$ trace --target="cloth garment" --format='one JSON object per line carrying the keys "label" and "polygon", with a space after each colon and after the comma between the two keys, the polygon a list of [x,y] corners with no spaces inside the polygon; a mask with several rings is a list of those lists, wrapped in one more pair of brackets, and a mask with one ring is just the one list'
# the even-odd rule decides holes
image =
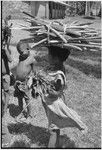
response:
{"label": "cloth garment", "polygon": [[2,75],[6,75],[5,74],[9,75],[10,73],[8,61],[9,61],[7,56],[5,50],[2,49],[1,53],[2,51],[1,55],[2,53]]}
{"label": "cloth garment", "polygon": [[[63,102],[62,98],[58,96],[56,97],[51,97],[51,95],[47,94],[45,95],[43,95],[42,100],[43,105],[45,109],[46,114],[48,119],[49,125],[49,129],[55,129],[69,127],[75,127],[79,129],[80,130],[87,130],[87,129],[86,125],[82,122],[81,118],[75,111],[70,108]],[[65,83],[66,82],[65,75],[64,76],[63,72],[59,71],[59,73],[57,70],[56,74],[49,74],[52,75],[54,77],[55,75],[56,81],[55,79],[56,83],[60,78],[62,85],[62,89],[64,89]]]}
{"label": "cloth garment", "polygon": [[31,110],[30,97],[30,90],[28,85],[27,84],[29,80],[27,80],[23,82],[19,81],[16,81],[15,85],[15,89],[14,96],[18,98],[18,101],[21,112],[23,109],[23,99],[24,97],[27,107],[27,116],[28,118],[31,114]]}

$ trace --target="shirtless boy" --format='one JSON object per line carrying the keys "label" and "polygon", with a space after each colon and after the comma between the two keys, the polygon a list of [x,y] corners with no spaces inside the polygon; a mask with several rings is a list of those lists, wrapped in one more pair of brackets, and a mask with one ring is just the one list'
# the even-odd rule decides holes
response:
{"label": "shirtless boy", "polygon": [[[34,55],[30,53],[30,48],[28,44],[23,42],[24,41],[20,41],[17,45],[17,51],[18,51],[20,55],[19,56],[19,62],[16,69],[16,80],[15,89],[15,93],[14,95],[18,98],[19,108],[20,106],[20,111],[24,110],[23,109],[23,97],[25,100],[27,106],[28,104],[27,109],[27,114],[26,118],[32,117],[31,116],[31,112],[30,97],[30,92],[28,84],[29,78],[32,71],[32,67],[33,63],[36,63],[36,60],[34,59]],[[20,117],[19,115],[18,118]]]}

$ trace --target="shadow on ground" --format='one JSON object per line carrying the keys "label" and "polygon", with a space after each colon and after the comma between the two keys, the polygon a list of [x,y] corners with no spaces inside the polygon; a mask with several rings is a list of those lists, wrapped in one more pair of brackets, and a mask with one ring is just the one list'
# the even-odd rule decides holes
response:
{"label": "shadow on ground", "polygon": [[83,62],[81,62],[77,60],[77,61],[70,58],[67,60],[67,64],[72,67],[77,69],[87,75],[91,75],[97,78],[101,78],[101,63],[98,64],[100,65],[95,65],[87,64]]}
{"label": "shadow on ground", "polygon": [[[25,147],[26,144],[28,148],[29,147],[30,147],[34,148],[30,145],[36,144],[36,143],[41,147],[47,147],[50,135],[49,131],[45,128],[40,127],[38,126],[34,126],[30,124],[22,123],[19,123],[15,124],[9,124],[8,129],[11,135],[12,134],[22,134],[26,135],[29,140],[30,138],[30,144],[26,143],[25,144],[23,138],[22,141],[17,142],[16,141],[9,147]],[[70,140],[69,136],[68,138],[67,135],[61,135],[60,138],[60,144],[59,148],[74,148],[75,146],[75,145],[74,141]],[[20,144],[18,143],[20,142]],[[35,149],[35,146],[34,147]]]}
{"label": "shadow on ground", "polygon": [[9,110],[10,116],[15,117],[19,115],[21,111],[20,112],[19,106],[18,106],[14,104],[9,104],[8,109],[9,107]]}

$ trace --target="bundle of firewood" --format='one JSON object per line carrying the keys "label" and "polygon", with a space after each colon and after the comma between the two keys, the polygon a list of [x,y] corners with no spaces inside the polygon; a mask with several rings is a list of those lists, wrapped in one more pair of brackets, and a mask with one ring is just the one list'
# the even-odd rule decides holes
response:
{"label": "bundle of firewood", "polygon": [[22,29],[30,30],[32,31],[31,34],[33,36],[32,38],[38,37],[36,38],[39,39],[40,37],[40,40],[31,47],[33,47],[43,43],[43,44],[56,45],[67,48],[80,50],[93,49],[100,50],[101,48],[101,37],[99,33],[93,28],[90,28],[90,25],[94,23],[90,22],[86,23],[80,23],[77,21],[75,21],[71,23],[64,23],[60,21],[54,20],[55,21],[50,20],[46,20],[39,18],[33,17],[32,15],[25,12],[23,12],[24,14],[28,16],[25,20],[26,21],[35,25],[33,26],[26,26],[22,25]]}

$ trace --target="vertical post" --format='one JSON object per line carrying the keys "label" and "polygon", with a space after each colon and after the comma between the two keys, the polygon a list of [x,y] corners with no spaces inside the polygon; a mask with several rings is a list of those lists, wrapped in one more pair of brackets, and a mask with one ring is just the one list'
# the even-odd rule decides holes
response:
{"label": "vertical post", "polygon": [[52,14],[52,18],[54,18],[54,2],[52,2],[53,4]]}
{"label": "vertical post", "polygon": [[75,3],[75,14],[77,14],[77,0]]}
{"label": "vertical post", "polygon": [[90,16],[90,2],[88,1],[86,1],[86,5],[85,16]]}
{"label": "vertical post", "polygon": [[36,7],[36,2],[35,1],[31,1],[31,13],[35,18],[36,13],[35,15]]}
{"label": "vertical post", "polygon": [[53,2],[51,1],[50,3],[51,7],[50,6],[51,11],[50,9],[51,16],[51,20],[52,19],[52,15],[53,7]]}
{"label": "vertical post", "polygon": [[59,6],[57,2],[56,7],[56,17],[58,20],[59,17],[59,13],[58,15]]}
{"label": "vertical post", "polygon": [[55,3],[53,1],[53,20],[55,17]]}
{"label": "vertical post", "polygon": [[56,19],[56,3],[54,3],[54,19]]}
{"label": "vertical post", "polygon": [[52,18],[53,20],[53,2],[51,0],[51,8]]}
{"label": "vertical post", "polygon": [[61,4],[61,19],[63,16],[63,8]]}
{"label": "vertical post", "polygon": [[57,4],[55,2],[55,20],[57,17]]}
{"label": "vertical post", "polygon": [[45,4],[45,16],[48,20],[49,18],[49,1],[46,1]]}
{"label": "vertical post", "polygon": [[63,18],[64,16],[64,6],[62,7],[63,9]]}
{"label": "vertical post", "polygon": [[[36,17],[37,15],[36,11],[37,12],[38,11],[37,2],[35,1],[31,1],[31,12],[32,16]],[[32,26],[36,25],[36,22],[32,21],[31,24]]]}
{"label": "vertical post", "polygon": [[60,20],[60,5],[59,3],[58,10],[58,17]]}
{"label": "vertical post", "polygon": [[60,4],[58,4],[58,17],[60,20]]}
{"label": "vertical post", "polygon": [[54,9],[55,7],[54,11],[55,9],[54,13],[55,11],[54,16],[55,20],[56,18],[56,3],[54,3],[55,6]]}

